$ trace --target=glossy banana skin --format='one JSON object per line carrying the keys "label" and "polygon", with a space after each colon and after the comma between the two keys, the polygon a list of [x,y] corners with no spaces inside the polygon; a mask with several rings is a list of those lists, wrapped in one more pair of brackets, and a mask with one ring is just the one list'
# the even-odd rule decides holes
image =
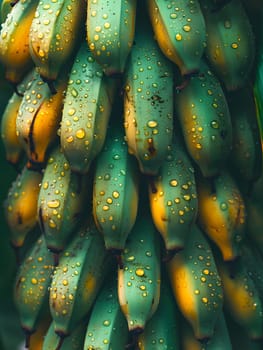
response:
{"label": "glossy banana skin", "polygon": [[136,8],[137,0],[114,0],[110,1],[104,0],[99,0],[95,2],[88,0],[87,19],[86,25],[87,33],[87,43],[95,59],[102,67],[106,75],[118,75],[123,73],[126,63],[127,58],[131,50],[133,44],[135,28]]}
{"label": "glossy banana skin", "polygon": [[104,75],[101,67],[94,59],[88,47],[86,42],[83,42],[75,58],[69,78],[63,109],[60,132],[60,140],[63,151],[70,164],[71,168],[76,172],[84,174],[88,172],[92,161],[100,152],[105,141],[109,118],[111,113],[117,82],[116,80],[111,80]]}
{"label": "glossy banana skin", "polygon": [[88,183],[84,177],[72,172],[68,163],[61,149],[57,147],[51,153],[44,172],[39,195],[37,209],[39,224],[45,236],[46,242],[49,249],[56,253],[61,252],[65,247],[70,239],[70,237],[79,224],[84,211],[84,202],[87,198],[87,193]]}
{"label": "glossy banana skin", "polygon": [[230,114],[226,98],[224,92],[218,79],[212,72],[203,59],[201,69],[201,74],[191,78],[187,86],[175,96],[175,117],[179,120],[187,149],[191,157],[205,177],[212,177],[218,175],[222,167],[227,160],[232,146],[232,127]]}
{"label": "glossy banana skin", "polygon": [[57,134],[61,118],[61,111],[63,103],[63,95],[66,85],[66,81],[65,77],[59,79],[56,85],[57,91],[56,95],[52,95],[47,84],[44,83],[40,77],[37,71],[34,72],[34,77],[28,86],[26,90],[19,108],[18,115],[16,121],[16,130],[19,142],[22,144],[28,159],[28,167],[36,169],[43,168],[47,159],[50,149],[54,144],[58,137]]}
{"label": "glossy banana skin", "polygon": [[48,309],[48,289],[51,282],[51,277],[54,268],[53,263],[53,258],[52,253],[48,250],[43,236],[41,236],[33,245],[20,266],[16,277],[14,293],[14,299],[19,316],[21,325],[26,335],[28,336],[36,331],[40,320],[44,313],[46,313]]}
{"label": "glossy banana skin", "polygon": [[149,198],[152,218],[156,227],[161,234],[164,240],[166,251],[175,252],[183,249],[186,243],[191,227],[195,221],[197,216],[197,210],[198,204],[194,170],[191,161],[182,144],[182,140],[178,140],[173,143],[169,149],[167,157],[156,176],[152,177],[149,183]]}
{"label": "glossy banana skin", "polygon": [[[173,71],[172,64],[163,55],[154,39],[149,22],[144,28],[144,23],[141,19],[136,27],[137,31],[135,37],[136,44],[130,53],[124,75],[124,126],[129,152],[135,156],[139,164],[141,172],[148,175],[155,175],[166,157],[168,152],[168,146],[172,143],[173,125]],[[144,30],[144,37],[141,36],[141,30]]]}
{"label": "glossy banana skin", "polygon": [[24,0],[19,2],[11,9],[2,25],[0,35],[0,60],[4,66],[6,73],[5,72],[6,79],[15,84],[21,81],[23,76],[32,68],[33,64],[29,50],[29,32],[38,2],[37,0]]}
{"label": "glossy banana skin", "polygon": [[62,339],[70,334],[75,328],[88,314],[103,283],[104,279],[109,272],[112,265],[111,258],[105,250],[102,237],[96,229],[94,224],[90,224],[87,228],[81,228],[76,234],[74,238],[62,254],[59,261],[59,265],[55,269],[50,290],[49,300],[51,315],[54,322],[54,327],[55,331]]}
{"label": "glossy banana skin", "polygon": [[110,250],[115,253],[123,251],[127,238],[135,223],[138,208],[139,196],[139,170],[135,159],[128,152],[128,146],[124,139],[124,130],[115,126],[116,129],[109,133],[105,144],[102,150],[96,159],[93,186],[93,216],[99,230],[103,235],[106,249]]}
{"label": "glossy banana skin", "polygon": [[198,206],[198,223],[213,242],[218,246],[225,261],[235,260],[240,254],[240,245],[245,236],[246,230],[246,211],[244,198],[232,176],[226,171],[212,181],[206,180],[200,176],[197,180]]}
{"label": "glossy banana skin", "polygon": [[141,212],[127,240],[126,247],[122,256],[123,266],[119,265],[118,272],[118,296],[120,305],[128,324],[129,331],[135,334],[142,332],[145,327],[146,323],[152,316],[155,312],[159,303],[160,295],[160,280],[161,276],[160,269],[160,238],[151,220],[150,213],[143,213]]}
{"label": "glossy banana skin", "polygon": [[209,61],[212,69],[222,82],[227,90],[236,90],[246,85],[252,68],[255,56],[255,41],[251,25],[244,9],[241,1],[237,0],[233,0],[217,11],[210,11],[214,6],[210,0],[199,0],[202,7],[205,19],[207,31],[207,45],[205,49],[205,54]]}
{"label": "glossy banana skin", "polygon": [[103,350],[123,350],[129,342],[128,326],[124,315],[121,310],[118,299],[117,286],[116,279],[112,277],[106,281],[96,299],[87,326],[84,345],[84,349],[95,349],[97,348]]}
{"label": "glossy banana skin", "polygon": [[200,60],[203,54],[206,40],[206,30],[205,21],[198,1],[181,0],[177,1],[169,0],[147,0],[148,11],[156,39],[164,55],[176,64],[179,68],[182,75],[186,76],[199,71],[200,67]]}
{"label": "glossy banana skin", "polygon": [[168,262],[167,267],[169,276],[177,304],[182,314],[190,324],[194,332],[196,339],[203,341],[212,338],[218,317],[222,310],[223,302],[223,292],[221,279],[218,272],[211,248],[202,231],[195,225],[192,230],[188,240],[185,249],[177,254]]}
{"label": "glossy banana skin", "polygon": [[84,15],[86,11],[86,0],[81,0],[77,1],[71,0],[57,0],[45,4],[41,0],[36,9],[30,30],[29,37],[29,48],[32,59],[40,74],[43,79],[49,81],[53,81],[57,79],[59,73],[63,66],[69,64],[69,61],[74,53],[81,37],[83,36],[81,28],[84,22]]}
{"label": "glossy banana skin", "polygon": [[31,171],[24,166],[21,172],[17,176],[15,180],[12,184],[8,192],[4,205],[5,215],[10,231],[9,230],[11,244],[15,247],[21,247],[30,231],[37,225],[37,205],[40,186],[42,179],[42,174],[39,172]]}

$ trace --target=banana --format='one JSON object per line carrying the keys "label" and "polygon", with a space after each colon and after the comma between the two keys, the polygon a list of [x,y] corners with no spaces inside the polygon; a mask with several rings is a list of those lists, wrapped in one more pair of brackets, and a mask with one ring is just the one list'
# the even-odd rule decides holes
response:
{"label": "banana", "polygon": [[29,347],[30,341],[30,337],[36,330],[40,321],[44,317],[43,315],[48,314],[48,289],[51,282],[51,275],[53,271],[53,258],[52,253],[48,250],[43,236],[41,236],[33,245],[20,266],[16,277],[14,293],[14,299],[16,307],[18,311],[21,326],[26,336],[26,347]]}
{"label": "banana", "polygon": [[1,27],[0,36],[0,60],[5,68],[5,75],[6,79],[15,85],[21,81],[23,77],[33,66],[33,62],[30,55],[29,48],[29,33],[38,2],[37,0],[20,0],[11,9]]}
{"label": "banana", "polygon": [[223,350],[221,349],[229,350],[233,350],[232,346],[230,336],[225,319],[224,313],[220,311],[220,314],[216,323],[213,337],[205,344],[200,343],[194,336],[193,331],[191,327],[188,322],[184,321],[181,328],[182,330],[182,350]]}
{"label": "banana", "polygon": [[195,338],[202,342],[204,342],[213,337],[217,321],[219,316],[222,311],[223,303],[223,291],[222,284],[210,246],[202,231],[194,224],[189,237],[185,249],[174,256],[167,264],[167,268],[173,291],[176,301],[181,312],[185,318],[190,324],[193,330]]}
{"label": "banana", "polygon": [[87,196],[89,185],[86,177],[73,173],[64,155],[58,145],[51,153],[44,171],[43,177],[39,194],[37,207],[38,219],[40,226],[45,237],[48,248],[53,252],[57,254],[61,252],[65,247],[70,239],[76,228],[80,223],[85,208],[84,206]]}
{"label": "banana", "polygon": [[139,170],[135,159],[128,152],[127,144],[124,139],[124,131],[120,120],[119,126],[112,123],[104,147],[96,159],[93,184],[93,215],[98,229],[102,232],[106,249],[111,251],[115,254],[120,255],[124,248],[128,236],[136,220],[139,197]]}
{"label": "banana", "polygon": [[128,237],[122,257],[123,261],[123,266],[118,266],[118,296],[120,305],[127,321],[129,330],[132,334],[136,335],[143,331],[147,322],[155,312],[159,303],[160,295],[161,272],[160,271],[160,238],[152,222],[148,206],[141,205],[134,227]]}
{"label": "banana", "polygon": [[84,349],[117,350],[123,350],[129,342],[129,336],[127,322],[121,310],[118,299],[117,286],[115,275],[109,277],[101,289],[97,297],[91,312],[87,327],[84,345]]}
{"label": "banana", "polygon": [[258,340],[263,338],[263,306],[259,292],[254,282],[246,268],[241,256],[235,263],[235,268],[234,275],[229,273],[228,268],[224,262],[218,257],[217,265],[220,276],[222,280],[224,296],[224,308],[227,314],[240,326],[250,339]]}
{"label": "banana", "polygon": [[232,127],[230,114],[225,94],[219,81],[204,60],[202,60],[200,76],[192,77],[187,85],[180,93],[176,94],[174,99],[175,107],[175,115],[179,120],[187,149],[191,157],[205,177],[212,177],[219,174],[222,167],[226,162],[232,146]]}
{"label": "banana", "polygon": [[[150,23],[146,22],[142,15],[137,18],[135,38],[136,45],[133,47],[128,59],[123,79],[124,83],[124,124],[129,153],[133,154],[138,161],[141,172],[148,175],[156,175],[168,152],[168,146],[172,143],[173,125],[173,68],[171,62],[163,55],[153,37],[152,31],[150,27]],[[143,31],[144,35],[140,35]]]}
{"label": "banana", "polygon": [[230,1],[218,11],[212,11],[214,5],[211,0],[199,0],[204,14],[207,31],[207,44],[205,50],[205,54],[214,72],[222,82],[227,90],[236,90],[246,85],[248,81],[253,65],[255,57],[255,41],[252,28],[245,10],[240,0],[234,0]]}
{"label": "banana", "polygon": [[58,138],[57,132],[59,127],[62,113],[63,99],[64,98],[63,93],[66,87],[67,80],[65,76],[61,76],[56,85],[57,91],[56,95],[52,95],[48,87],[42,80],[37,72],[35,70],[33,80],[28,86],[20,105],[16,122],[16,132],[18,136],[18,139],[26,153],[28,160],[27,166],[34,169],[44,168],[50,149],[57,140]]}
{"label": "banana", "polygon": [[12,9],[12,7],[19,1],[17,0],[3,0],[1,1],[0,10],[0,19],[1,23],[5,22],[6,19],[9,13]]}
{"label": "banana", "polygon": [[91,162],[100,152],[104,144],[110,115],[117,85],[117,81],[105,77],[101,68],[92,56],[85,40],[76,55],[69,78],[63,109],[60,132],[60,140],[63,151],[70,164],[72,170],[81,173],[88,173]]}
{"label": "banana", "polygon": [[204,18],[198,1],[196,0],[147,0],[146,4],[156,39],[164,55],[167,57],[178,66],[182,76],[186,79],[189,79],[191,75],[192,75],[200,71],[200,60],[204,52],[206,40],[206,27]]}
{"label": "banana", "polygon": [[21,172],[17,176],[15,180],[12,184],[8,192],[4,205],[5,215],[9,230],[9,238],[13,247],[17,248],[22,247],[26,238],[29,233],[37,224],[37,203],[40,190],[40,186],[42,179],[42,174],[39,172],[29,170],[25,165]]}
{"label": "banana", "polygon": [[211,240],[218,246],[225,261],[234,261],[240,254],[240,245],[245,237],[246,229],[246,210],[244,198],[232,176],[225,170],[224,172],[211,182],[205,179],[200,176],[197,180],[198,206],[198,223]]}
{"label": "banana", "polygon": [[62,254],[59,263],[55,269],[51,283],[49,300],[51,315],[53,319],[55,332],[60,337],[60,341],[56,349],[59,349],[65,337],[71,334],[81,321],[86,318],[104,281],[107,274],[111,273],[112,267],[112,262],[111,257],[107,252],[104,247],[103,239],[97,230],[94,223],[92,222],[85,227],[80,229],[75,235],[73,239]]}
{"label": "banana", "polygon": [[[72,334],[66,338],[61,347],[60,350],[83,350],[84,341],[85,337],[85,333],[87,325],[87,322],[81,322],[72,332]],[[55,329],[54,320],[50,325],[44,337],[43,345],[41,349],[42,350],[53,350],[57,348],[59,344],[60,340],[60,337],[55,333]]]}
{"label": "banana", "polygon": [[101,64],[103,71],[109,76],[122,74],[125,67],[127,58],[132,48],[134,37],[135,28],[136,8],[137,0],[114,0],[110,1],[104,0],[95,1],[88,1],[87,12],[86,30],[87,32],[87,43],[94,57],[99,64]]}
{"label": "banana", "polygon": [[181,138],[175,136],[175,141],[171,146],[167,157],[156,176],[152,177],[148,184],[149,192],[149,198],[152,217],[154,223],[163,238],[168,257],[173,253],[183,249],[186,243],[191,227],[195,221],[197,216],[197,192],[195,182],[195,176],[194,169],[188,155],[185,150]]}
{"label": "banana", "polygon": [[233,144],[232,151],[230,156],[231,160],[230,168],[234,177],[240,184],[240,188],[248,187],[248,191],[256,180],[260,178],[262,166],[262,150],[261,145],[260,130],[257,119],[257,114],[253,91],[250,85],[243,88],[227,94],[227,98],[231,116],[233,135]]}
{"label": "banana", "polygon": [[143,332],[138,337],[138,350],[176,350],[180,348],[180,330],[179,321],[180,323],[179,312],[177,306],[175,302],[167,276],[163,276],[161,284],[160,300],[158,307],[156,311],[152,317],[147,323]]}
{"label": "banana", "polygon": [[30,30],[29,37],[29,48],[32,59],[39,73],[43,80],[48,82],[49,86],[52,86],[52,82],[56,80],[63,66],[67,65],[79,44],[79,40],[83,37],[83,28],[85,24],[86,0],[73,1],[75,0],[58,0],[45,3],[40,1],[36,9]]}

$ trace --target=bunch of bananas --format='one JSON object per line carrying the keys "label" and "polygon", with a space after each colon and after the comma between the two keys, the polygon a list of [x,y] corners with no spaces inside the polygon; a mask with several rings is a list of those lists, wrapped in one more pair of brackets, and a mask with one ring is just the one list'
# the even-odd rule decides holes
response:
{"label": "bunch of bananas", "polygon": [[260,0],[113,0],[1,0],[0,62],[5,71],[5,78],[13,87],[13,94],[6,102],[1,119],[1,137],[7,161],[15,166],[18,175],[10,185],[4,204],[4,212],[9,229],[8,236],[17,258],[17,269],[13,296],[25,338],[25,347],[34,350],[96,350],[232,350],[260,350],[263,343],[263,164],[262,160],[263,130],[263,8]]}

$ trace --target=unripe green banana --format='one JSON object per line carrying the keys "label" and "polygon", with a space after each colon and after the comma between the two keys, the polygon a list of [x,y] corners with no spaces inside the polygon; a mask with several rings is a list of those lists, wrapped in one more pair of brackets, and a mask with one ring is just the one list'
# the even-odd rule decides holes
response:
{"label": "unripe green banana", "polygon": [[162,276],[160,299],[158,307],[155,313],[147,323],[143,332],[138,337],[138,350],[178,350],[180,347],[180,327],[179,323],[180,321],[178,308],[175,301],[167,276]]}
{"label": "unripe green banana", "polygon": [[181,0],[177,1],[169,0],[147,0],[147,5],[149,14],[156,39],[164,55],[174,62],[179,68],[182,75],[186,78],[192,74],[198,72],[200,68],[200,60],[203,54],[206,40],[206,29],[205,22],[198,0]]}
{"label": "unripe green banana", "polygon": [[9,13],[12,9],[12,7],[19,1],[17,0],[3,0],[1,1],[0,10],[0,22],[3,23],[4,23]]}
{"label": "unripe green banana", "polygon": [[156,176],[152,177],[149,183],[149,196],[151,212],[153,221],[156,227],[163,237],[166,249],[168,254],[183,249],[186,243],[192,224],[195,222],[197,214],[197,195],[196,190],[194,169],[188,155],[183,147],[182,140],[176,137],[175,142],[171,145],[167,157]]}
{"label": "unripe green banana", "polygon": [[205,341],[213,337],[218,318],[222,310],[223,302],[223,292],[221,280],[216,266],[212,251],[209,244],[202,231],[195,225],[192,229],[185,249],[177,254],[168,262],[167,267],[175,298],[179,308],[183,315],[190,324],[193,329],[196,340]]}
{"label": "unripe green banana", "polygon": [[29,170],[24,166],[21,172],[17,176],[8,192],[4,208],[7,222],[9,229],[9,238],[13,246],[17,248],[23,246],[25,240],[28,234],[37,224],[37,205],[41,182],[42,180],[42,174],[38,172]]}
{"label": "unripe green banana", "polygon": [[92,160],[98,155],[102,148],[104,143],[116,88],[117,81],[107,78],[103,73],[102,69],[92,56],[87,46],[87,42],[83,42],[79,50],[76,55],[69,78],[64,104],[61,123],[60,134],[60,140],[63,151],[70,164],[72,170],[81,173],[87,173],[90,167]]}
{"label": "unripe green banana", "polygon": [[247,15],[240,0],[234,0],[230,1],[218,11],[212,11],[214,6],[212,0],[199,0],[204,14],[207,31],[207,44],[205,50],[205,54],[208,59],[212,69],[222,82],[227,90],[235,90],[244,86],[248,81],[254,61],[255,53],[255,42],[252,28]]}
{"label": "unripe green banana", "polygon": [[109,1],[105,0],[97,0],[96,2],[92,1],[88,1],[86,30],[87,30],[87,43],[94,57],[98,63],[100,63],[106,75],[115,75],[122,74],[124,70],[127,58],[131,50],[133,44],[135,28],[136,8],[137,0],[113,0]]}
{"label": "unripe green banana", "polygon": [[29,38],[29,47],[31,55],[40,75],[45,81],[50,82],[55,81],[63,66],[67,65],[71,57],[74,53],[80,40],[83,36],[83,32],[82,28],[85,23],[86,4],[86,0],[58,0],[45,3],[41,0],[36,9],[34,18],[30,29]]}
{"label": "unripe green banana", "polygon": [[69,164],[59,146],[51,152],[44,172],[38,200],[38,220],[45,237],[48,248],[55,253],[59,253],[64,249],[77,226],[79,225],[85,208],[84,203],[87,198],[88,183],[87,178],[73,172],[70,168]]}
{"label": "unripe green banana", "polygon": [[166,157],[168,152],[168,146],[172,143],[173,125],[173,68],[171,62],[163,55],[154,39],[153,34],[150,27],[150,23],[145,23],[141,18],[137,20],[135,44],[129,56],[124,75],[124,123],[125,131],[129,152],[137,158],[141,171],[146,174],[152,175],[156,175],[159,169]]}
{"label": "unripe green banana", "polygon": [[197,179],[198,207],[198,223],[211,240],[218,246],[225,261],[234,261],[240,254],[240,245],[245,236],[246,228],[246,211],[244,199],[232,176],[225,170],[216,178],[212,180],[212,182],[200,176]]}
{"label": "unripe green banana", "polygon": [[76,234],[71,242],[62,254],[58,265],[55,269],[51,284],[49,301],[51,314],[54,322],[54,328],[56,333],[62,339],[57,347],[58,350],[64,338],[69,335],[88,314],[102,285],[107,274],[111,273],[112,262],[111,257],[105,250],[102,237],[96,229],[94,223],[89,223],[88,227],[80,229]]}
{"label": "unripe green banana", "polygon": [[152,222],[150,213],[148,208],[146,209],[142,206],[139,211],[134,227],[129,235],[126,243],[126,247],[123,253],[123,266],[119,265],[118,272],[118,296],[121,308],[127,320],[129,331],[135,334],[142,332],[145,327],[146,323],[152,316],[155,312],[159,303],[160,293],[160,281],[161,277],[160,266],[160,238]]}
{"label": "unripe green banana", "polygon": [[108,278],[101,289],[94,303],[87,326],[84,347],[83,349],[118,350],[123,350],[129,342],[128,326],[125,318],[121,310],[118,299],[117,286],[115,275]]}
{"label": "unripe green banana", "polygon": [[29,50],[29,32],[36,8],[38,4],[38,0],[20,0],[16,5],[12,7],[1,27],[0,38],[0,60],[5,68],[5,78],[14,84],[16,84],[21,81],[23,77],[26,73],[33,65]]}
{"label": "unripe green banana", "polygon": [[96,159],[93,186],[93,214],[97,227],[103,235],[106,249],[107,249],[118,255],[123,251],[128,236],[136,220],[139,197],[139,170],[135,159],[128,152],[127,144],[124,139],[124,132],[120,119],[119,127],[112,124],[104,146],[101,152]]}
{"label": "unripe green banana", "polygon": [[51,280],[51,275],[53,271],[53,258],[52,253],[48,250],[43,236],[41,236],[33,245],[20,266],[16,277],[14,293],[14,299],[18,312],[21,325],[26,335],[26,347],[29,347],[30,335],[36,331],[39,322],[48,309],[48,291]]}
{"label": "unripe green banana", "polygon": [[42,80],[36,70],[34,73],[34,79],[29,83],[22,100],[16,121],[16,129],[19,141],[22,145],[26,153],[28,160],[28,167],[40,169],[39,168],[43,168],[48,156],[48,153],[58,137],[57,133],[61,118],[63,102],[63,95],[66,85],[67,80],[65,76],[61,76],[56,83],[57,93],[52,95],[48,86]]}
{"label": "unripe green banana", "polygon": [[222,167],[226,162],[229,155],[232,144],[232,127],[230,114],[226,98],[220,83],[209,67],[203,59],[201,69],[201,75],[192,77],[187,86],[179,93],[175,95],[175,112],[181,125],[183,135],[188,152],[205,177],[211,177],[215,176],[220,172]]}

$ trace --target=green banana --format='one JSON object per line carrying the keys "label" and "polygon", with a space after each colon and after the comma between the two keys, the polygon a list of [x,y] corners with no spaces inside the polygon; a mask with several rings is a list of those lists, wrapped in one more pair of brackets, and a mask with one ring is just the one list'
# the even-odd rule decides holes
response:
{"label": "green banana", "polygon": [[152,217],[154,223],[156,227],[161,234],[163,238],[168,256],[184,248],[191,228],[197,217],[197,208],[198,204],[194,169],[188,155],[185,150],[181,138],[175,136],[175,141],[171,146],[167,157],[156,176],[152,177],[148,184],[149,192],[149,198]]}
{"label": "green banana", "polygon": [[12,7],[19,1],[17,0],[2,0],[0,6],[0,19],[1,23],[4,23],[8,15],[12,9]]}
{"label": "green banana", "polygon": [[13,247],[17,248],[22,247],[27,236],[32,229],[37,226],[37,203],[40,190],[40,186],[42,179],[42,174],[39,172],[29,170],[25,165],[21,172],[17,176],[15,180],[12,184],[8,192],[4,205],[5,216],[9,229],[9,238]]}
{"label": "green banana", "polygon": [[36,9],[30,30],[29,37],[29,48],[32,59],[39,73],[43,80],[49,83],[55,81],[63,67],[68,64],[75,51],[79,44],[79,40],[83,37],[83,31],[82,27],[85,22],[86,4],[85,0],[58,0],[45,3],[40,1]]}
{"label": "green banana", "polygon": [[118,299],[117,286],[115,275],[108,278],[101,289],[97,297],[91,312],[87,327],[84,345],[84,349],[117,350],[123,350],[129,342],[129,336],[127,322],[121,310]]}
{"label": "green banana", "polygon": [[87,173],[93,160],[101,150],[105,141],[109,118],[111,113],[117,82],[104,76],[102,69],[92,56],[87,46],[87,42],[83,42],[79,50],[76,55],[69,78],[63,109],[60,132],[60,140],[63,151],[70,164],[72,170],[81,173]]}
{"label": "green banana", "polygon": [[217,321],[223,306],[223,291],[222,284],[210,246],[202,231],[195,225],[192,229],[186,245],[185,249],[177,254],[168,262],[167,267],[169,276],[176,301],[181,312],[185,318],[190,324],[193,330],[195,338],[203,342],[213,337]]}
{"label": "green banana", "polygon": [[233,0],[228,3],[217,11],[211,11],[214,7],[212,0],[199,0],[204,14],[207,33],[207,44],[205,50],[205,54],[214,72],[222,82],[227,90],[236,90],[246,85],[249,79],[255,57],[255,41],[253,31],[247,15],[242,3],[240,0]]}
{"label": "green banana", "polygon": [[21,326],[26,335],[26,347],[29,347],[30,337],[36,330],[40,321],[43,317],[44,314],[48,313],[48,291],[51,280],[51,275],[53,271],[53,258],[52,253],[48,250],[43,236],[41,236],[33,245],[20,266],[16,277],[14,293],[14,299],[16,307],[18,311]]}
{"label": "green banana", "polygon": [[15,85],[21,81],[23,77],[33,66],[33,62],[30,55],[29,48],[29,32],[38,2],[38,0],[24,0],[22,1],[18,1],[16,5],[12,7],[1,27],[0,36],[0,60],[5,68],[5,78]]}
{"label": "green banana", "polygon": [[99,0],[95,1],[88,1],[87,12],[86,30],[87,32],[87,43],[94,57],[99,64],[101,64],[103,70],[107,76],[123,74],[127,58],[132,48],[134,37],[135,28],[136,8],[137,0],[114,0],[110,1],[104,0]]}
{"label": "green banana", "polygon": [[180,93],[176,94],[174,99],[175,107],[175,115],[179,121],[188,152],[205,177],[212,177],[218,175],[222,167],[226,162],[229,155],[232,144],[232,127],[230,114],[226,98],[220,83],[220,82],[203,59],[199,76],[192,77],[188,84]]}
{"label": "green banana", "polygon": [[61,345],[65,337],[71,334],[77,325],[88,316],[89,312],[102,285],[107,274],[111,273],[112,263],[111,256],[105,251],[103,240],[101,236],[95,227],[94,223],[88,223],[87,227],[81,228],[75,235],[73,239],[61,255],[59,263],[56,267],[54,272],[50,289],[49,301],[51,314],[54,322],[54,328],[57,335],[61,338],[57,348],[58,350]]}
{"label": "green banana", "polygon": [[147,0],[146,4],[156,39],[164,55],[174,62],[179,68],[182,76],[187,79],[192,75],[200,71],[200,60],[204,52],[206,40],[206,29],[205,22],[198,0]]}
{"label": "green banana", "polygon": [[137,334],[143,331],[147,322],[155,312],[159,303],[160,293],[161,274],[160,267],[160,238],[152,222],[149,209],[141,206],[134,226],[128,237],[122,257],[123,261],[123,266],[118,266],[118,296],[120,305],[128,324],[129,331],[133,334]]}
{"label": "green banana", "polygon": [[[130,53],[124,74],[124,126],[129,152],[135,156],[138,161],[141,172],[150,175],[156,175],[168,152],[168,146],[172,143],[173,125],[173,68],[171,62],[163,56],[153,36],[149,23],[144,20],[141,16],[137,17],[135,38],[136,44]],[[143,31],[144,35],[140,35]]]}
{"label": "green banana", "polygon": [[198,223],[211,240],[218,246],[225,261],[234,261],[240,254],[240,245],[245,236],[246,230],[246,211],[244,199],[233,177],[225,170],[216,178],[212,182],[206,179],[201,176],[197,178],[198,208]]}
{"label": "green banana", "polygon": [[39,194],[37,207],[38,219],[40,226],[45,237],[48,248],[53,252],[57,254],[61,252],[65,247],[70,239],[76,228],[81,223],[81,218],[84,212],[84,204],[86,200],[89,187],[87,178],[73,172],[70,168],[69,164],[59,146],[58,146],[51,153],[44,171],[43,177]]}

